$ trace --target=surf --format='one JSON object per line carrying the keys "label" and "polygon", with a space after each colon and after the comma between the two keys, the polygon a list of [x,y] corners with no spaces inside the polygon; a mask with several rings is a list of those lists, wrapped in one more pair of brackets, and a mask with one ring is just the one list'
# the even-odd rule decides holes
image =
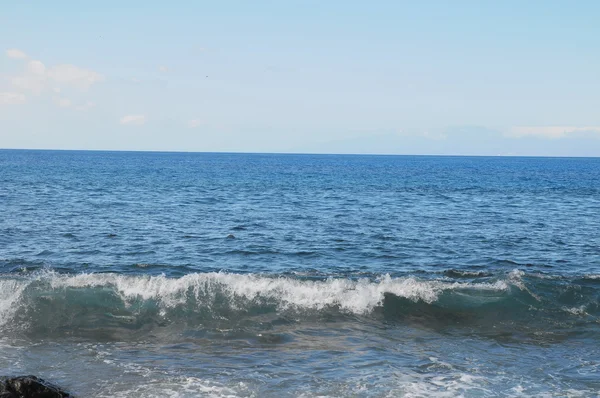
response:
{"label": "surf", "polygon": [[295,323],[353,321],[394,324],[419,324],[426,327],[472,329],[481,332],[497,329],[517,331],[537,331],[549,328],[598,327],[598,286],[590,286],[589,277],[567,281],[529,275],[517,270],[501,275],[484,278],[478,276],[466,281],[465,276],[428,279],[412,276],[392,277],[388,274],[358,279],[328,277],[315,280],[284,275],[241,274],[222,272],[192,273],[179,277],[101,273],[62,274],[51,270],[43,270],[24,275],[6,274],[0,276],[0,330],[40,334],[49,333],[68,334],[80,330],[111,330],[118,329],[148,332],[157,328],[171,327],[182,330],[247,325],[258,319],[274,321],[285,318]]}

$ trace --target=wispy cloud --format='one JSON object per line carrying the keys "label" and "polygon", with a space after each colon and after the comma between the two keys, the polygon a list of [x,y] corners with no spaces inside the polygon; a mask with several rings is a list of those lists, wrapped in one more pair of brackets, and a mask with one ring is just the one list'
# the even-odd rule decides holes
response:
{"label": "wispy cloud", "polygon": [[91,101],[88,101],[83,104],[75,106],[75,109],[78,111],[86,111],[90,109],[95,107],[96,105],[95,103]]}
{"label": "wispy cloud", "polygon": [[575,133],[589,133],[600,134],[600,127],[596,126],[517,126],[511,128],[507,133],[508,136],[517,137],[529,137],[533,136],[542,138],[555,139],[563,138]]}
{"label": "wispy cloud", "polygon": [[11,80],[12,85],[17,89],[31,93],[35,95],[40,95],[47,85],[46,68],[42,62],[37,60],[30,60],[25,66],[25,70],[20,76],[14,76]]}
{"label": "wispy cloud", "polygon": [[131,114],[133,115],[129,115],[123,116],[120,120],[120,124],[123,125],[142,125],[146,123],[146,117],[145,115],[137,114]]}
{"label": "wispy cloud", "polygon": [[0,105],[10,105],[21,104],[25,102],[26,101],[26,97],[25,95],[21,93],[9,92],[0,92]]}
{"label": "wispy cloud", "polygon": [[32,60],[27,63],[27,70],[31,73],[35,75],[39,75],[41,76],[45,75],[46,69],[45,65],[40,61],[38,60]]}
{"label": "wispy cloud", "polygon": [[15,89],[28,92],[36,95],[40,95],[43,91],[45,87],[45,79],[34,76],[26,75],[28,76],[19,76],[11,78],[11,82]]}
{"label": "wispy cloud", "polygon": [[71,100],[67,98],[63,98],[57,97],[53,99],[53,100],[56,105],[62,108],[67,108],[71,106],[72,104]]}
{"label": "wispy cloud", "polygon": [[104,76],[92,70],[82,68],[69,64],[61,64],[49,69],[47,75],[56,82],[60,84],[70,85],[71,86],[85,91],[94,84],[104,80]]}
{"label": "wispy cloud", "polygon": [[198,119],[193,119],[188,122],[188,127],[191,128],[196,128],[204,124],[204,123],[202,120]]}
{"label": "wispy cloud", "polygon": [[104,80],[104,76],[94,71],[67,64],[62,64],[49,68],[42,62],[38,60],[31,60],[26,63],[24,71],[20,74],[11,78],[10,80],[15,88],[21,91],[25,91],[36,95],[40,95],[46,90],[51,89],[55,92],[61,92],[61,87],[78,89],[81,91],[86,91],[94,84]]}
{"label": "wispy cloud", "polygon": [[7,50],[6,51],[6,56],[13,59],[23,59],[27,58],[27,56],[23,51],[16,49],[9,49]]}
{"label": "wispy cloud", "polygon": [[158,70],[163,73],[165,73],[169,71],[169,68],[166,66],[159,66]]}

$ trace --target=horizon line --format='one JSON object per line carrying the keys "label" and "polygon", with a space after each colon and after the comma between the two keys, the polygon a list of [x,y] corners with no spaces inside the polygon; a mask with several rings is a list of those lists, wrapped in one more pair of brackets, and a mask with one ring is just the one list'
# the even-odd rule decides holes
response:
{"label": "horizon line", "polygon": [[594,159],[600,158],[600,156],[556,155],[523,155],[503,154],[493,155],[471,154],[425,154],[403,153],[337,153],[333,152],[329,153],[321,152],[276,152],[236,151],[200,151],[192,150],[188,151],[182,150],[159,150],[129,149],[75,149],[53,148],[0,148],[0,151],[19,151],[74,152],[101,152],[140,153],[205,154],[235,154],[258,155],[299,155],[346,156],[402,156],[406,157],[410,156],[423,157],[470,157],[493,158],[511,157],[514,158],[562,158],[567,159],[571,158]]}

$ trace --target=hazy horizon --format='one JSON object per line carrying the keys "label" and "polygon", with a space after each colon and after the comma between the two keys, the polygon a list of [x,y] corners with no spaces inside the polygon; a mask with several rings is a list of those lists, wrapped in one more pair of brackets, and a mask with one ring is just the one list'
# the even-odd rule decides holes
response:
{"label": "hazy horizon", "polygon": [[572,158],[587,158],[591,159],[600,158],[600,156],[581,156],[525,155],[488,155],[466,154],[428,154],[392,153],[352,153],[348,152],[344,153],[322,152],[253,152],[231,151],[201,151],[169,150],[140,150],[118,149],[72,149],[50,148],[0,148],[0,151],[23,151],[52,152],[85,152],[126,153],[188,154],[241,155],[271,155],[326,156],[354,156],[411,157],[455,157],[459,158],[463,157],[467,158],[471,157],[492,158],[512,157],[519,158],[563,158],[567,159]]}

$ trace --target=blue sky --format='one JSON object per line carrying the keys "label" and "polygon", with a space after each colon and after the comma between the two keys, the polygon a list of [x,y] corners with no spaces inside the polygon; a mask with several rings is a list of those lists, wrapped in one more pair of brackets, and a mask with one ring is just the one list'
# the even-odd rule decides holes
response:
{"label": "blue sky", "polygon": [[0,148],[364,153],[498,155],[600,156],[600,2],[592,1],[334,1],[160,1],[65,1],[3,0],[0,13]]}

